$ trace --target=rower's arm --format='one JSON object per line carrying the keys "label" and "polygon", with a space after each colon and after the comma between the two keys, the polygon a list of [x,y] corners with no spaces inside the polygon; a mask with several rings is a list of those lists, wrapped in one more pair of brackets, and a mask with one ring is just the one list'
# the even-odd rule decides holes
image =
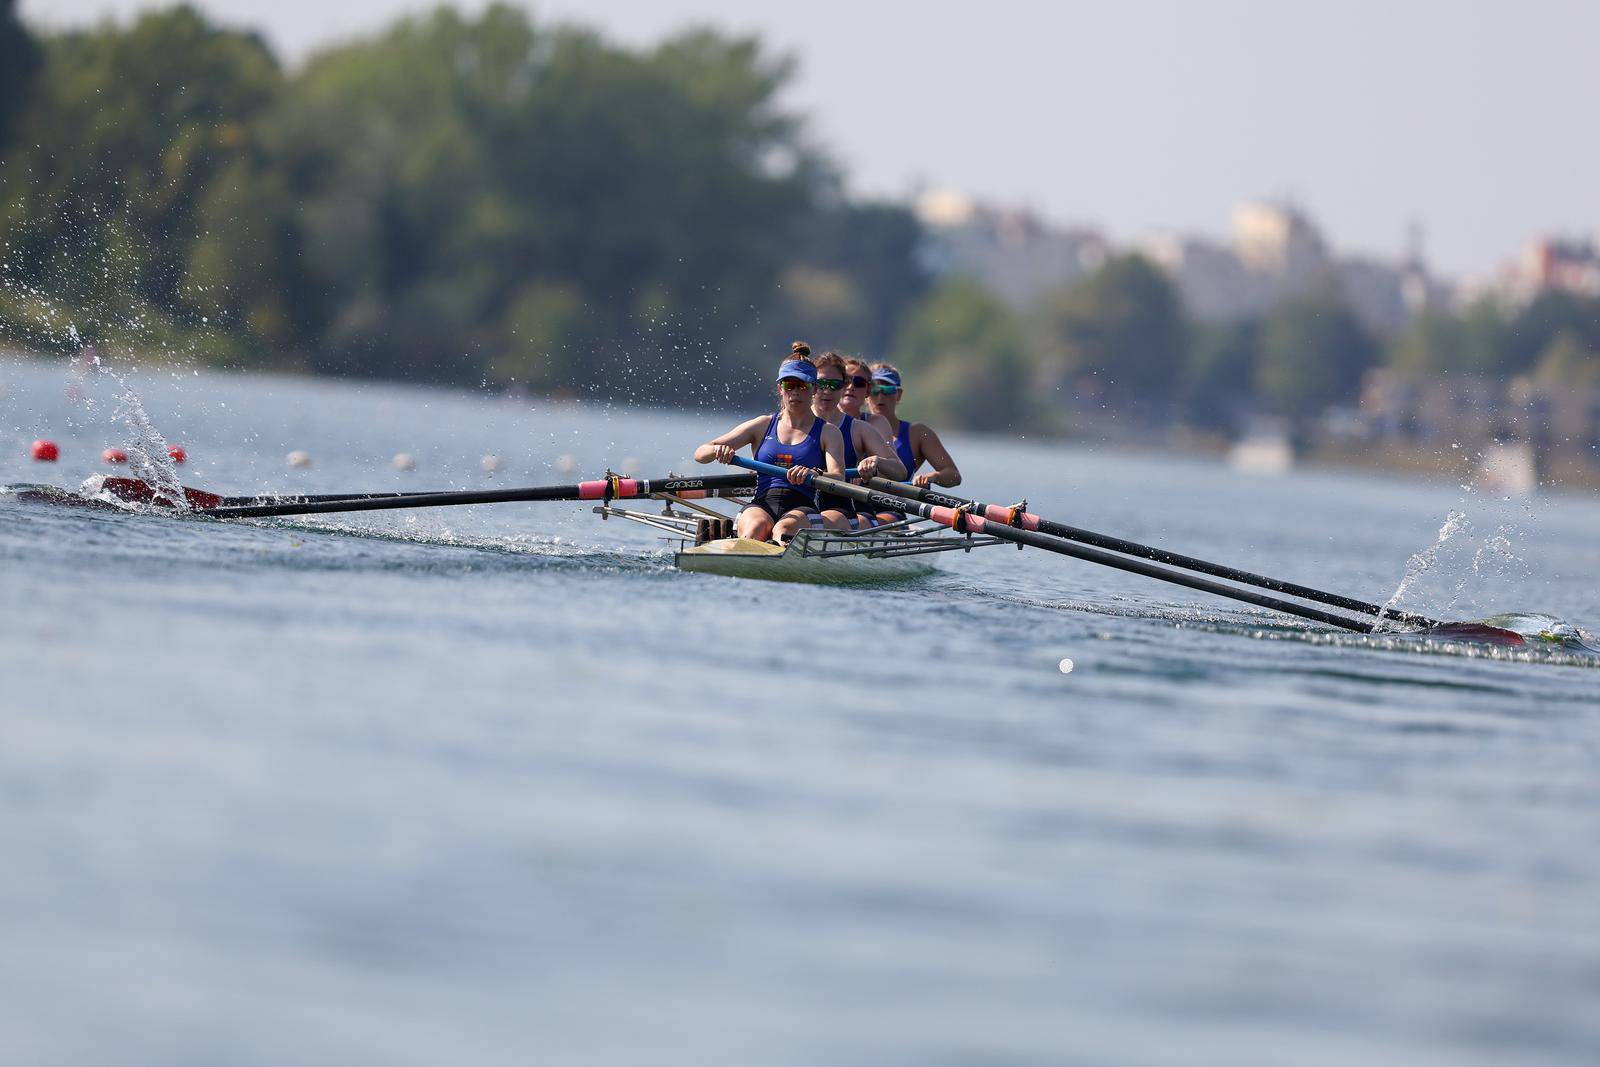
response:
{"label": "rower's arm", "polygon": [[696,462],[706,464],[716,461],[720,447],[727,447],[736,451],[742,447],[756,444],[769,416],[761,416],[748,420],[726,433],[697,447],[693,457]]}
{"label": "rower's arm", "polygon": [[859,419],[853,422],[852,431],[857,434],[857,456],[862,457],[871,456],[876,457],[876,470],[871,474],[897,481],[904,481],[907,475],[904,464],[887,439],[872,423]]}
{"label": "rower's arm", "polygon": [[924,478],[943,487],[958,487],[963,479],[954,461],[934,430],[924,424],[915,425],[913,436],[917,436],[915,431],[920,431],[920,453],[933,469],[928,475],[918,475],[918,484],[927,484],[921,481]]}
{"label": "rower's arm", "polygon": [[842,480],[845,475],[843,436],[835,425],[825,424],[820,437],[820,442],[824,455],[825,475]]}

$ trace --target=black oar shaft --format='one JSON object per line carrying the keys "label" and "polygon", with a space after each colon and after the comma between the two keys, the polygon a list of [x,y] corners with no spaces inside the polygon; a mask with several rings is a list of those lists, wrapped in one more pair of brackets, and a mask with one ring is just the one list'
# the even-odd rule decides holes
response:
{"label": "black oar shaft", "polygon": [[397,491],[373,493],[340,493],[322,494],[266,493],[255,496],[222,496],[217,507],[267,506],[281,504],[319,503],[337,500],[366,500],[395,498],[420,494]]}
{"label": "black oar shaft", "polygon": [[[1386,610],[1380,605],[1252,572],[1034,516],[1037,530],[1072,541],[1281,593],[1369,615],[1382,616],[1410,625],[1429,626],[1440,625],[1436,620],[1410,612]],[[967,500],[940,492],[873,477],[867,483],[878,490],[948,508],[968,507],[982,514],[995,506]]]}
{"label": "black oar shaft", "polygon": [[751,475],[727,475],[710,477],[645,479],[603,479],[569,485],[413,494],[361,498],[344,497],[326,500],[213,508],[200,513],[213,518],[255,518],[494,503],[576,500],[636,499],[658,493],[689,494],[726,492],[749,488],[755,483]]}
{"label": "black oar shaft", "polygon": [[815,485],[828,491],[882,509],[906,512],[959,529],[964,527],[970,531],[1148,577],[1290,615],[1361,633],[1371,633],[1375,628],[1373,624],[1212,581],[1189,574],[1073,542],[1062,537],[994,522],[966,512],[965,521],[955,520],[950,508],[932,505],[912,498],[882,492],[819,475],[814,480]]}

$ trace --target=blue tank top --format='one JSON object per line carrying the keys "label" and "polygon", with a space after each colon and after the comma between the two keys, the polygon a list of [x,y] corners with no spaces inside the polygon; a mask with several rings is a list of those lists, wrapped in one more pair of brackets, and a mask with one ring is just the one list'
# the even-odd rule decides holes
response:
{"label": "blue tank top", "polygon": [[[825,421],[815,417],[807,437],[798,444],[784,444],[777,439],[777,427],[781,413],[775,413],[769,420],[766,432],[755,452],[755,458],[759,461],[783,467],[805,466],[823,470],[826,465],[820,438]],[[773,487],[783,487],[797,491],[815,504],[815,490],[810,486],[797,486],[775,475],[759,474],[755,493],[759,497]]]}
{"label": "blue tank top", "polygon": [[898,430],[892,442],[894,450],[906,467],[906,480],[909,480],[916,471],[918,464],[914,457],[914,451],[909,437],[910,424],[905,420],[900,420]]}
{"label": "blue tank top", "polygon": [[858,457],[853,442],[853,417],[846,414],[842,416],[838,427],[842,435],[844,448],[844,465],[847,471],[858,466]]}

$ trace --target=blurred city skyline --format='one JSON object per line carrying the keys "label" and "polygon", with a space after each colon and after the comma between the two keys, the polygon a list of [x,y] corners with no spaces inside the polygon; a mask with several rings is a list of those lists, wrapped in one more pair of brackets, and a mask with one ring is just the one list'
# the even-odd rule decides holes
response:
{"label": "blurred city skyline", "polygon": [[[855,193],[902,198],[921,188],[951,188],[1004,205],[1030,208],[1057,222],[1097,225],[1122,242],[1164,233],[1223,234],[1238,203],[1266,198],[1290,200],[1315,218],[1338,248],[1398,259],[1415,233],[1434,269],[1459,278],[1485,278],[1540,234],[1592,235],[1600,228],[1591,179],[1600,169],[1600,144],[1582,133],[1600,79],[1588,53],[1600,34],[1600,8],[1563,2],[1465,11],[1446,3],[1293,5],[1143,3],[1125,6],[989,4],[981,21],[920,7],[915,14],[825,1],[797,7],[718,0],[558,0],[529,6],[540,19],[584,23],[629,44],[646,44],[696,21],[760,35],[771,50],[794,53],[801,67],[788,99],[812,119],[812,133],[843,163]],[[304,0],[208,0],[194,5],[227,24],[259,29],[291,65],[321,46],[377,31],[399,17],[435,6],[406,0],[350,0],[334,8]],[[21,15],[41,29],[77,26],[172,5],[151,0],[22,0]]]}

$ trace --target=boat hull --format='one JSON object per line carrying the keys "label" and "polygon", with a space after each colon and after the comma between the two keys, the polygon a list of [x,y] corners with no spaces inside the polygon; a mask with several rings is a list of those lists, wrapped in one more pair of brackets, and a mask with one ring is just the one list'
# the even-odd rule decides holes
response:
{"label": "boat hull", "polygon": [[764,580],[850,585],[911,581],[938,571],[928,554],[903,554],[906,539],[894,537],[847,542],[802,531],[787,547],[743,538],[725,538],[681,550],[674,555],[678,568],[685,571]]}

